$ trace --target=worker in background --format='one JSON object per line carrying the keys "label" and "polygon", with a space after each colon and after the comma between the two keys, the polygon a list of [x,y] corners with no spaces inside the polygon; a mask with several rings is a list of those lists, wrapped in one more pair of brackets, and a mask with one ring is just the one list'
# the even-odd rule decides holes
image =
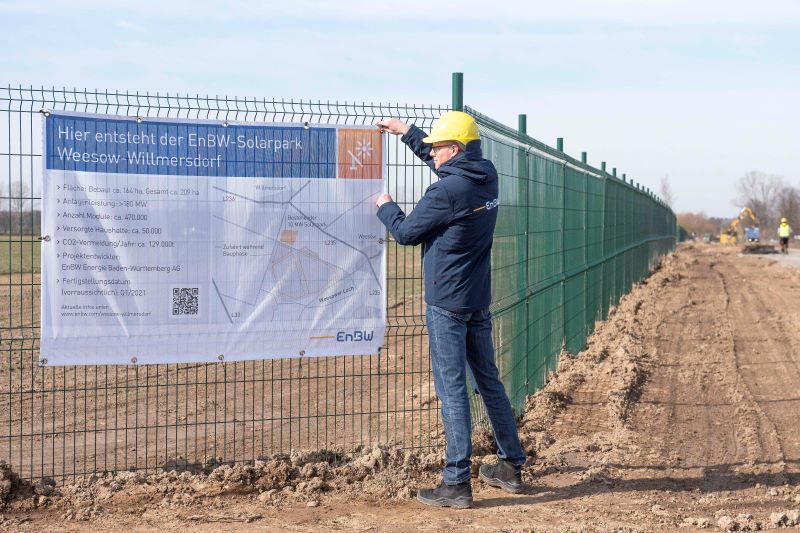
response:
{"label": "worker in background", "polygon": [[780,241],[780,247],[781,253],[786,254],[788,253],[788,248],[789,240],[792,234],[792,229],[789,225],[787,220],[784,216],[781,220],[778,230],[778,234]]}
{"label": "worker in background", "polygon": [[440,178],[429,186],[412,211],[407,216],[390,195],[383,193],[377,199],[377,216],[400,245],[423,245],[423,268],[425,283],[426,318],[435,390],[441,402],[441,412],[446,440],[446,452],[442,483],[436,488],[419,490],[416,498],[424,504],[442,507],[469,508],[473,503],[471,484],[471,419],[467,385],[467,364],[471,370],[479,393],[485,404],[498,448],[498,463],[481,465],[478,475],[483,481],[512,493],[523,491],[521,468],[527,459],[521,446],[513,412],[494,360],[490,306],[491,299],[490,256],[499,205],[497,171],[492,163],[482,157],[480,137],[476,121],[467,113],[452,111],[444,114],[435,122],[429,135],[413,125],[408,125],[396,118],[381,120],[376,124],[383,131],[396,135]]}

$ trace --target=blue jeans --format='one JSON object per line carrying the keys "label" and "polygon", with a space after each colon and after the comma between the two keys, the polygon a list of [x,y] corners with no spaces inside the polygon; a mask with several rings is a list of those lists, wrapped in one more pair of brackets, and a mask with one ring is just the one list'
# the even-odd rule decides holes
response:
{"label": "blue jeans", "polygon": [[433,375],[436,392],[441,402],[441,412],[447,444],[444,472],[444,483],[450,485],[469,481],[472,448],[470,409],[467,390],[467,363],[471,369],[476,386],[485,405],[498,447],[498,457],[520,466],[527,460],[520,443],[515,420],[508,397],[503,386],[494,360],[491,315],[488,309],[466,314],[454,313],[439,307],[428,305],[426,314]]}

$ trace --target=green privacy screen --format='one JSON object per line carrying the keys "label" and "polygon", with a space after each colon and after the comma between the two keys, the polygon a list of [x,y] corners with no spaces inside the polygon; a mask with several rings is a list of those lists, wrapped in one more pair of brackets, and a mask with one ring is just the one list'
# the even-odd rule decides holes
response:
{"label": "green privacy screen", "polygon": [[597,321],[604,320],[609,311],[634,284],[647,276],[660,257],[674,248],[676,232],[675,217],[671,210],[654,196],[631,184],[574,159],[527,136],[502,125],[470,108],[465,108],[481,125],[484,155],[493,161],[499,171],[501,203],[492,256],[493,312],[496,355],[502,378],[516,411],[522,410],[525,398],[543,385],[549,372],[554,371],[561,350],[574,354],[582,350]]}

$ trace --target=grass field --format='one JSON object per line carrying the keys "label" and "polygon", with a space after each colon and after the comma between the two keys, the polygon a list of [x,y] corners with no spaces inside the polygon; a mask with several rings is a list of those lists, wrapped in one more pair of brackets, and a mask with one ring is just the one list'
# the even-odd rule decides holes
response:
{"label": "grass field", "polygon": [[[0,274],[21,273],[40,273],[40,256],[41,244],[36,236],[30,235],[18,236],[0,235]],[[421,258],[419,254],[419,247],[400,247],[391,241],[389,250],[388,277],[393,282],[400,279],[400,283],[415,284],[415,289],[421,290]]]}
{"label": "grass field", "polygon": [[21,273],[38,273],[40,270],[40,256],[41,244],[36,236],[29,235],[19,236],[0,235],[0,274]]}

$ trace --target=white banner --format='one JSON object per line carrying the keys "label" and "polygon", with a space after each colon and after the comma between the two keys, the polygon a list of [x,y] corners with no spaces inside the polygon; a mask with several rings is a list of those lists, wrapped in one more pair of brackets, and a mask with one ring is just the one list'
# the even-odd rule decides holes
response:
{"label": "white banner", "polygon": [[384,188],[386,169],[384,140],[376,128],[346,126],[224,123],[165,119],[134,119],[96,115],[51,113],[45,120],[45,164],[42,205],[42,232],[50,237],[42,246],[42,320],[40,365],[200,362],[376,353],[383,342],[386,316],[385,301],[386,259],[383,227],[375,215],[374,201]]}

